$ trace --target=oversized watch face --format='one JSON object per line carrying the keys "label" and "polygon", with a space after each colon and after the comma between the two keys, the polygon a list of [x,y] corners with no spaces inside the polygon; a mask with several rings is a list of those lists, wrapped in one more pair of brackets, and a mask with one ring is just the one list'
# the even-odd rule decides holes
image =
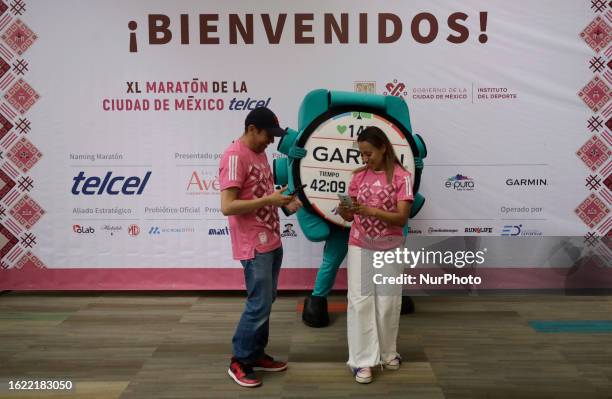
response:
{"label": "oversized watch face", "polygon": [[307,156],[295,163],[293,173],[297,187],[306,184],[301,199],[307,207],[328,221],[338,225],[347,227],[351,224],[343,220],[336,212],[339,201],[338,194],[348,194],[348,187],[354,170],[363,165],[357,143],[357,137],[366,127],[373,126],[379,127],[387,136],[394,147],[395,152],[405,168],[414,175],[415,169],[413,153],[416,153],[416,147],[411,135],[403,126],[396,122],[392,122],[389,117],[361,110],[338,110],[326,113],[311,124],[300,137],[297,144],[307,150]]}

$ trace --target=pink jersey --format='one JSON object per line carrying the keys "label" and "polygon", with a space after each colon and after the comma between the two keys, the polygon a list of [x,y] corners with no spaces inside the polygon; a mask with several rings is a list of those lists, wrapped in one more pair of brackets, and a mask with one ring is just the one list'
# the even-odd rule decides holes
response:
{"label": "pink jersey", "polygon": [[[234,187],[239,189],[238,199],[245,200],[260,198],[273,193],[274,189],[273,178],[266,154],[254,152],[239,140],[235,140],[225,151],[220,163],[219,177],[221,190]],[[260,253],[275,250],[281,246],[278,210],[276,206],[265,206],[251,213],[228,216],[233,256],[237,260],[245,260],[254,258],[256,249]]]}
{"label": "pink jersey", "polygon": [[[405,200],[410,201],[414,199],[412,190],[413,188],[412,175],[396,164],[391,184],[387,183],[386,173],[382,171],[378,172],[367,168],[353,175],[350,183],[348,192],[349,196],[357,198],[358,202],[367,206],[381,209],[385,211],[397,212],[397,202]],[[353,245],[370,250],[387,250],[400,246],[403,242],[403,227],[390,225],[372,216],[355,215],[350,232],[349,245]]]}

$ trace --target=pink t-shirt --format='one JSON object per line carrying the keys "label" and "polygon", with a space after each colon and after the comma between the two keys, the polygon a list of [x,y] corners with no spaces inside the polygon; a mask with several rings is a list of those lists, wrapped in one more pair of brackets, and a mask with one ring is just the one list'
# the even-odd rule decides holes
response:
{"label": "pink t-shirt", "polygon": [[[245,200],[260,198],[273,193],[274,189],[273,177],[266,154],[254,152],[239,140],[235,140],[225,151],[220,163],[219,177],[221,190],[235,187],[239,189],[238,199]],[[277,207],[271,206],[265,206],[251,213],[228,216],[232,246],[233,258],[237,260],[245,260],[254,258],[256,249],[259,253],[275,250],[281,246],[279,217]]]}
{"label": "pink t-shirt", "polygon": [[[396,165],[393,174],[392,183],[388,184],[385,171],[376,172],[368,168],[353,175],[350,183],[348,192],[349,196],[357,198],[358,202],[367,206],[381,209],[385,211],[396,212],[398,200],[413,201],[413,183],[411,173]],[[349,245],[353,245],[370,250],[387,250],[400,246],[403,241],[403,228],[398,226],[390,225],[372,216],[355,215],[350,232]]]}

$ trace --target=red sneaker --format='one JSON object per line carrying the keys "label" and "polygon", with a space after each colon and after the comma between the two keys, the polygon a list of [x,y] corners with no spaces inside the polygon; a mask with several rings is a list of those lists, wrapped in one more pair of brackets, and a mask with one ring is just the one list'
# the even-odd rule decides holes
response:
{"label": "red sneaker", "polygon": [[241,363],[238,361],[232,358],[228,372],[230,376],[235,382],[241,386],[246,387],[256,387],[261,385],[263,383],[257,377],[254,372],[252,367]]}
{"label": "red sneaker", "polygon": [[264,354],[263,357],[256,361],[253,365],[253,370],[266,371],[277,372],[286,370],[288,367],[287,363],[279,361],[275,361],[270,355]]}

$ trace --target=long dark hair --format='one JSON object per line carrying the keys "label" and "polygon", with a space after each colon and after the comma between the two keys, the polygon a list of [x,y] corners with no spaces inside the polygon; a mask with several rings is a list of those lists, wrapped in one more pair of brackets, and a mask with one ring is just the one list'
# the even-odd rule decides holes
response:
{"label": "long dark hair", "polygon": [[[388,183],[391,183],[393,178],[393,172],[396,164],[405,169],[396,155],[393,147],[390,141],[384,132],[379,128],[375,126],[369,126],[363,130],[357,139],[357,142],[367,142],[379,150],[385,149],[384,156],[384,167]],[[363,166],[354,171],[353,173],[357,173],[367,168],[367,166]]]}

